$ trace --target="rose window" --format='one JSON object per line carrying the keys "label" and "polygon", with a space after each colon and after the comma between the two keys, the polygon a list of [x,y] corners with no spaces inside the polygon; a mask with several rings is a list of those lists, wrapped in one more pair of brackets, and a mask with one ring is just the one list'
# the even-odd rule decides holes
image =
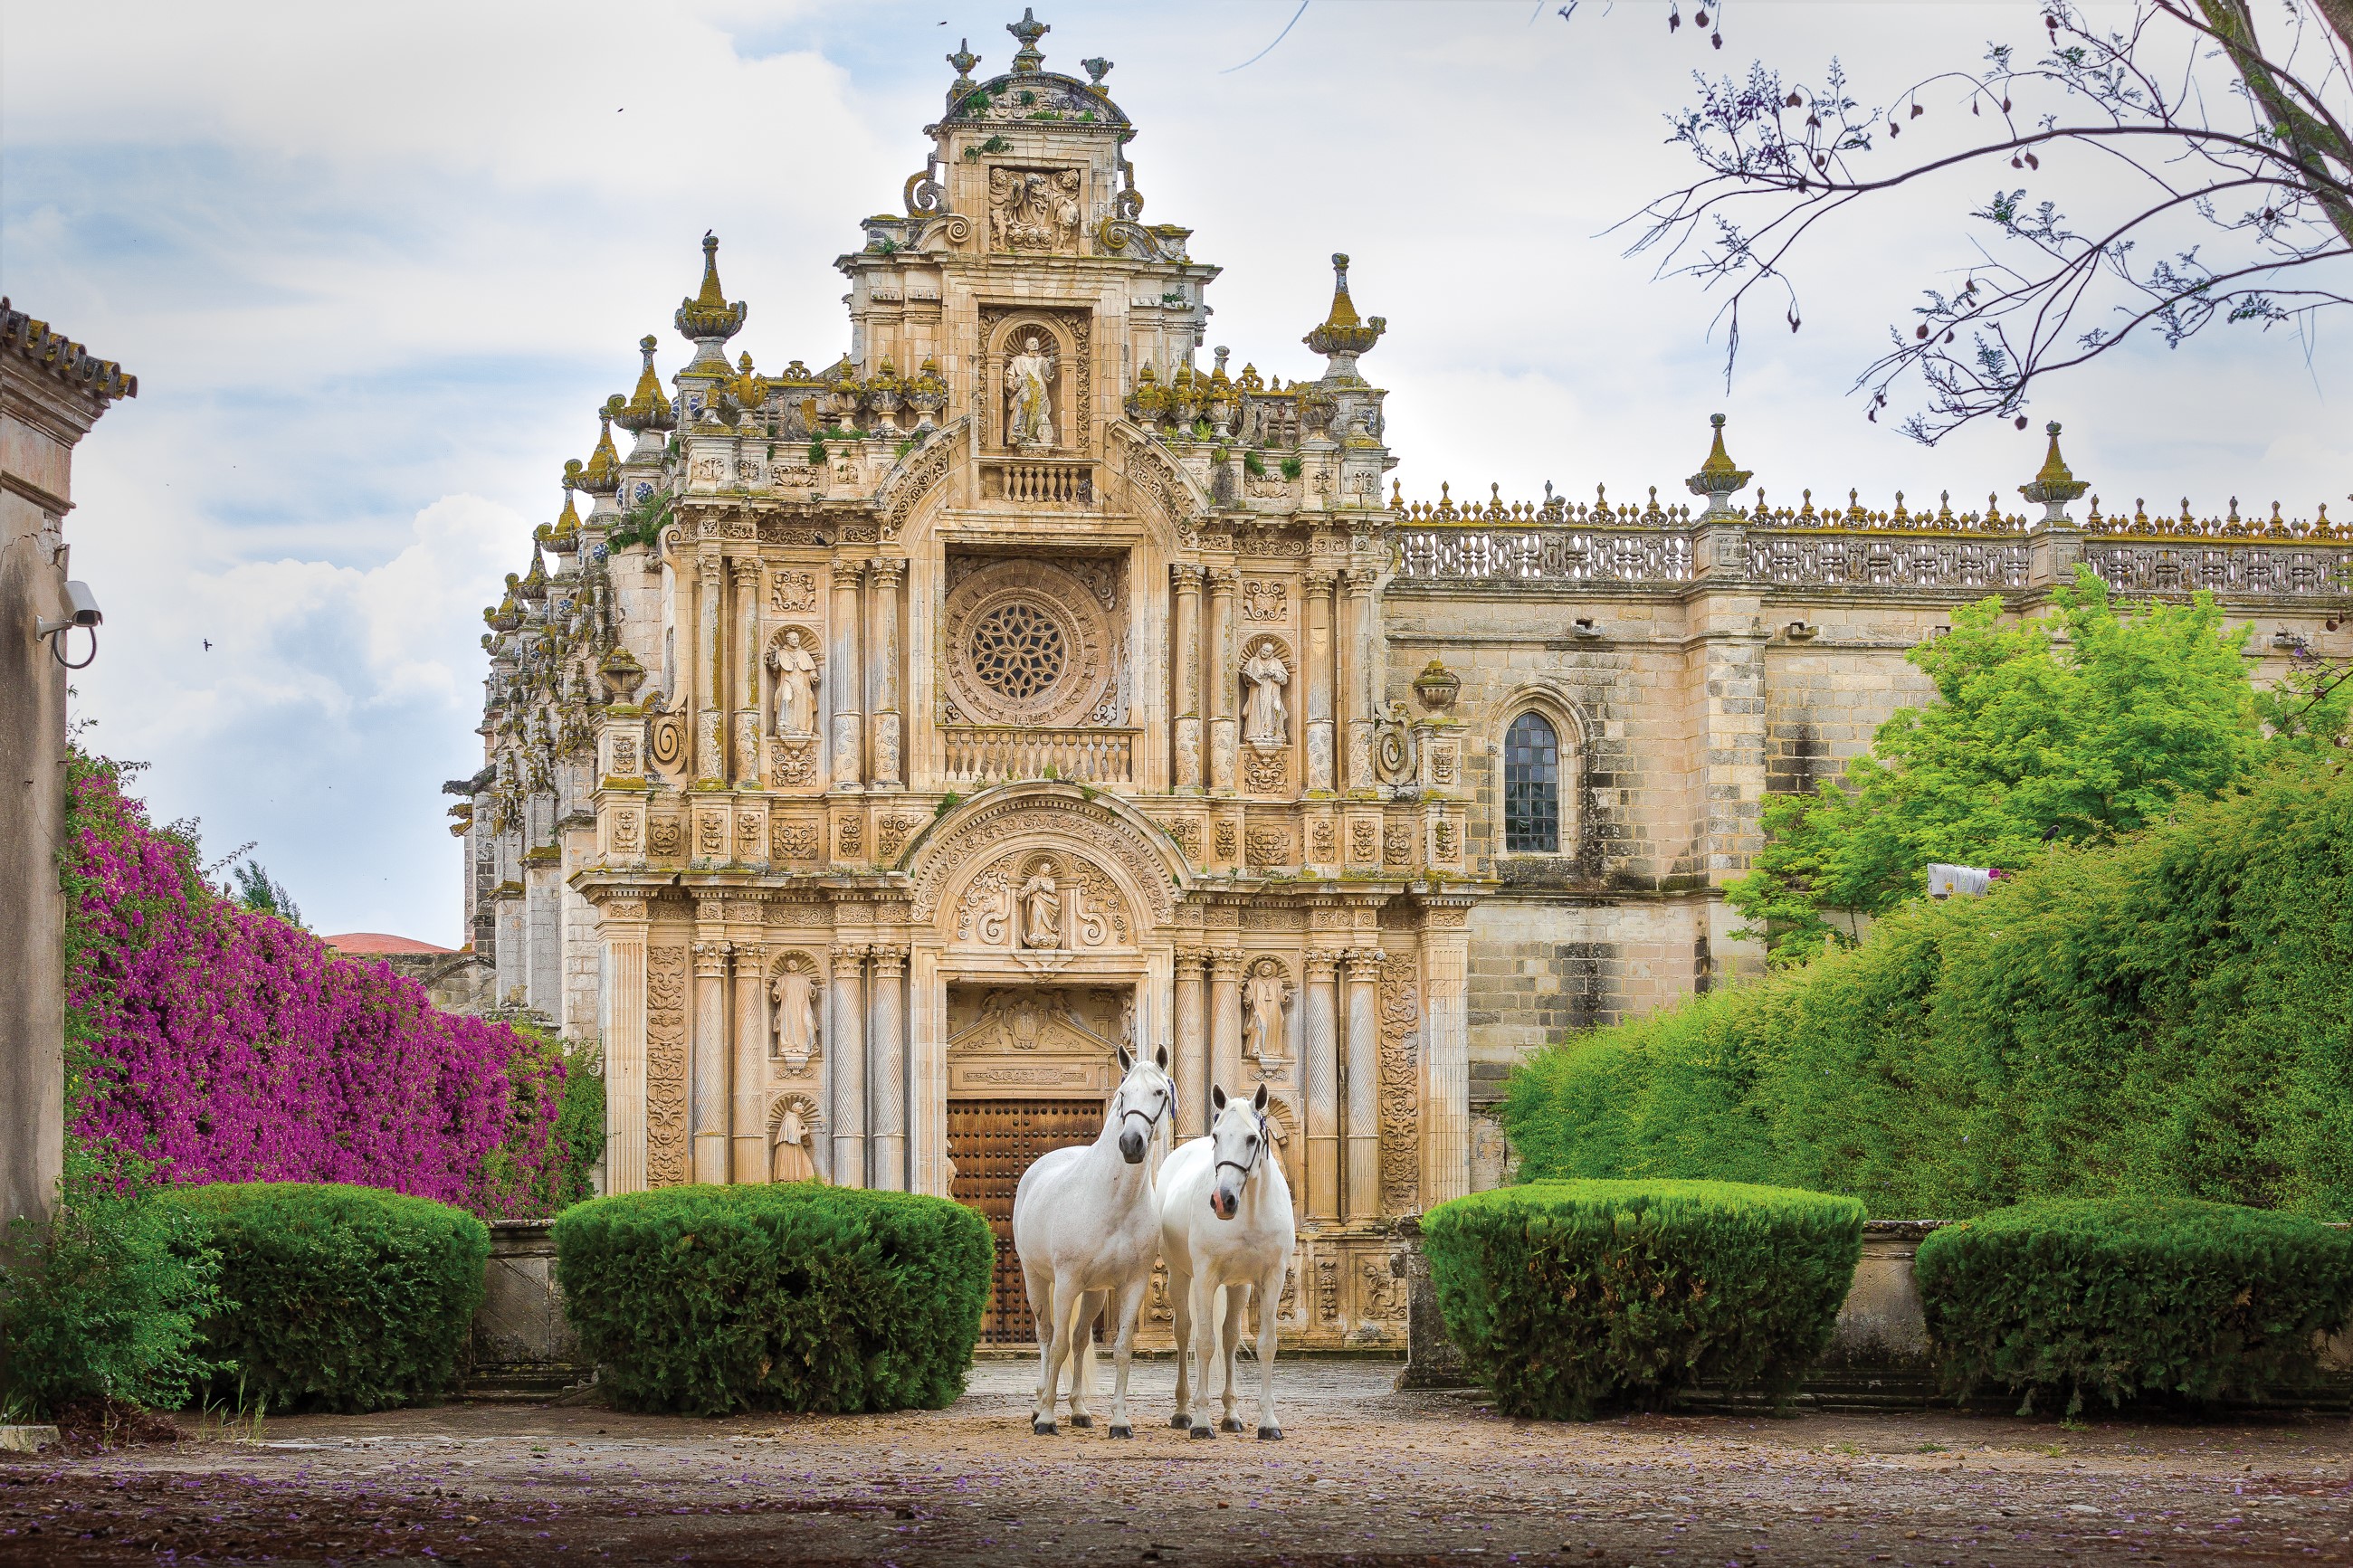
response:
{"label": "rose window", "polygon": [[1067,662],[1067,646],[1061,627],[1037,605],[1018,600],[991,608],[974,625],[969,655],[972,674],[981,682],[1017,703],[1031,701],[1051,689],[1062,677]]}

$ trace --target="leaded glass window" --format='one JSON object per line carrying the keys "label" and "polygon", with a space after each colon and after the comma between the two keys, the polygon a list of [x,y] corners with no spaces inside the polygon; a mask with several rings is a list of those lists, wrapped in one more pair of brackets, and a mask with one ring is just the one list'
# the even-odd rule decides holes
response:
{"label": "leaded glass window", "polygon": [[1557,853],[1559,848],[1559,758],[1556,734],[1549,721],[1534,711],[1520,714],[1506,731],[1504,798],[1506,853]]}

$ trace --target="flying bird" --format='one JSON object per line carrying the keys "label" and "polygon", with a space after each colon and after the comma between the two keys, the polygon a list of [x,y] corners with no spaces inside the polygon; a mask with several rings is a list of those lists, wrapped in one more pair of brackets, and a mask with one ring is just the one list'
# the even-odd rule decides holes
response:
{"label": "flying bird", "polygon": [[209,651],[213,645],[209,639],[203,639],[203,647],[205,651]]}

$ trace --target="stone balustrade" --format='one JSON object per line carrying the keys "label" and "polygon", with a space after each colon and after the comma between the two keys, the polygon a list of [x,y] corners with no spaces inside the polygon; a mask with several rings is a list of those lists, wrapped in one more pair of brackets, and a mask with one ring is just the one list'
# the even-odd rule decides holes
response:
{"label": "stone balustrade", "polygon": [[1092,784],[1124,784],[1134,783],[1135,743],[1140,731],[1133,728],[1066,728],[948,725],[942,728],[945,778],[957,785],[992,781],[1052,778]]}
{"label": "stone balustrade", "polygon": [[987,463],[984,468],[989,498],[1020,505],[1045,506],[1092,506],[1095,497],[1092,462],[1081,461],[1024,460]]}

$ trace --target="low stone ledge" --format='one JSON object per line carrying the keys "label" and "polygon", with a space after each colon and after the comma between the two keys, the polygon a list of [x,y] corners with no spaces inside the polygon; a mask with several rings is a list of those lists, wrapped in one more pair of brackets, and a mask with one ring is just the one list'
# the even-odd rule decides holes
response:
{"label": "low stone ledge", "polygon": [[60,1447],[62,1441],[60,1430],[55,1425],[37,1424],[0,1425],[0,1454],[36,1454],[46,1448]]}

